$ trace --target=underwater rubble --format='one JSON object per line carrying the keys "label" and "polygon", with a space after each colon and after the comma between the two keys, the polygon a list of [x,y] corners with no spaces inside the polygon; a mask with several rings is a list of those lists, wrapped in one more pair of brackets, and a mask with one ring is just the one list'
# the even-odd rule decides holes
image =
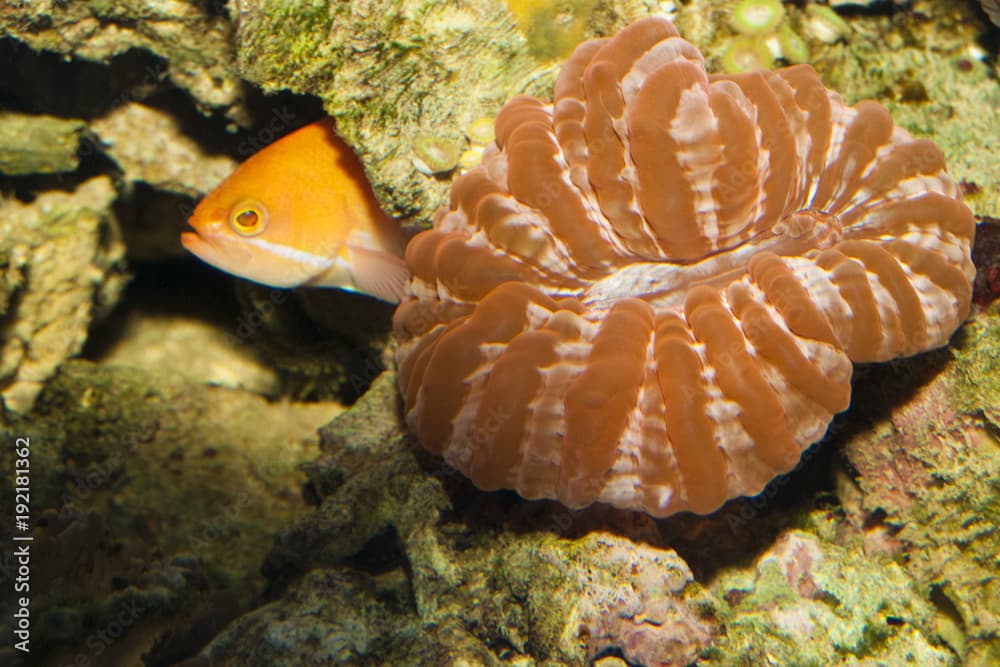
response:
{"label": "underwater rubble", "polygon": [[[769,66],[795,61],[800,45],[826,82],[850,103],[871,96],[889,107],[897,124],[939,143],[979,220],[975,311],[947,349],[857,371],[853,404],[795,470],[754,498],[731,501],[717,514],[660,520],[598,506],[576,511],[503,492],[485,493],[417,445],[401,424],[387,308],[351,294],[294,294],[231,282],[184,260],[176,237],[195,199],[216,185],[233,164],[321,107],[315,100],[260,95],[285,91],[317,97],[362,159],[385,209],[412,227],[426,227],[465,161],[485,144],[477,130],[514,93],[548,95],[556,65],[580,40],[609,33],[650,12],[667,12],[716,70],[727,67],[725,54],[750,28],[730,20],[737,0],[528,2],[380,0],[363,3],[262,0],[193,3],[138,0],[67,3],[52,1],[0,5],[0,94],[13,110],[0,115],[0,398],[0,426],[6,439],[32,437],[33,662],[6,645],[0,652],[3,664],[65,664],[226,665],[321,664],[578,665],[994,665],[1000,663],[1000,284],[996,261],[1000,240],[1000,114],[996,33],[973,0],[917,0],[905,3],[788,2],[761,40],[785,38],[789,46]],[[833,10],[849,29],[814,24]],[[0,484],[3,506],[12,506],[11,475]],[[2,449],[0,467],[13,470],[13,452]],[[9,587],[12,569],[6,553],[0,577]]]}

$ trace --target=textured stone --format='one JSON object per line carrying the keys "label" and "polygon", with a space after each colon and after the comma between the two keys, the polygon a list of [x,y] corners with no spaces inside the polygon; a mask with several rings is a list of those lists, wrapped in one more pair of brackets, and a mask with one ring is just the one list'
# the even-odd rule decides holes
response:
{"label": "textured stone", "polygon": [[49,116],[35,116],[8,112],[0,114],[0,172],[12,176],[32,174],[46,174],[73,171],[79,165],[78,149],[86,126],[82,120],[57,118]]}
{"label": "textured stone", "polygon": [[199,144],[184,134],[177,118],[165,112],[137,102],[130,102],[113,110],[107,115],[93,121],[90,127],[99,137],[106,152],[120,167],[126,180],[143,182],[161,191],[171,192],[195,198],[215,187],[234,169],[237,163],[227,156],[207,155]]}
{"label": "textured stone", "polygon": [[[153,638],[163,638],[153,652],[163,665],[171,655],[182,658],[198,648],[228,620],[247,607],[263,587],[259,565],[276,532],[307,509],[299,490],[303,479],[298,466],[316,455],[316,427],[341,409],[335,404],[272,403],[246,392],[189,383],[173,375],[75,360],[66,362],[45,385],[30,414],[0,413],[0,434],[12,443],[15,437],[30,437],[32,545],[31,581],[32,659],[48,658],[52,664],[70,664],[80,655],[96,664],[140,664],[140,655],[153,650]],[[13,470],[13,446],[0,450],[0,465]],[[13,475],[0,483],[1,497],[13,498]],[[95,633],[111,627],[115,637],[99,641]],[[8,615],[12,597],[0,600],[0,611]],[[0,655],[2,664],[13,664],[14,653]]]}
{"label": "textured stone", "polygon": [[146,70],[145,83],[149,86],[165,75],[180,88],[187,90],[206,110],[235,105],[243,96],[233,63],[234,57],[229,23],[223,15],[210,13],[205,8],[213,3],[194,3],[169,0],[99,0],[88,2],[65,2],[61,0],[41,0],[29,3],[6,3],[0,18],[0,34],[10,36],[36,50],[43,50],[106,63],[132,49],[146,50],[162,59],[164,65]]}
{"label": "textured stone", "polygon": [[89,327],[95,318],[107,313],[116,302],[125,283],[124,248],[111,208],[115,195],[109,177],[99,176],[84,183],[71,193],[54,192],[44,194],[28,205],[11,199],[0,201],[0,257],[5,258],[0,313],[5,319],[5,335],[0,348],[0,396],[9,408],[23,412],[30,408],[43,382],[53,375],[59,364],[81,351]]}

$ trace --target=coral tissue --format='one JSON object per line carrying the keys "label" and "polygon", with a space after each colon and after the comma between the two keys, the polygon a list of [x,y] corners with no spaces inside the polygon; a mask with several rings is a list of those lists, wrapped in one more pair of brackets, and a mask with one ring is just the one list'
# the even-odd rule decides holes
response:
{"label": "coral tissue", "polygon": [[406,255],[414,276],[395,316],[399,372],[407,421],[426,449],[439,454],[484,489],[512,488],[527,498],[555,498],[574,509],[598,501],[662,516],[685,510],[710,513],[731,497],[758,493],[770,479],[795,467],[803,450],[822,437],[833,415],[849,406],[852,363],[895,359],[943,345],[968,313],[973,273],[969,250],[975,224],[935,145],[896,127],[884,106],[866,101],[849,108],[806,66],[734,75],[707,75],[702,55],[664,19],[641,19],[612,38],[584,42],[560,69],[551,104],[525,95],[509,100],[496,119],[496,146],[487,150],[483,164],[455,180],[449,207],[438,212],[433,228],[412,239]]}

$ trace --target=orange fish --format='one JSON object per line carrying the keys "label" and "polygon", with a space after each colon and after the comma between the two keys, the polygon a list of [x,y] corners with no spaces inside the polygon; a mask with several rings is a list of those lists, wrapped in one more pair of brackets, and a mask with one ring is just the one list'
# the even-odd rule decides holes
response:
{"label": "orange fish", "polygon": [[335,133],[331,118],[309,124],[280,139],[250,157],[198,204],[188,222],[196,231],[181,234],[182,245],[202,260],[224,271],[273,287],[327,286],[365,293],[385,301],[398,302],[410,273],[402,257],[407,239],[397,222],[382,213],[357,157]]}

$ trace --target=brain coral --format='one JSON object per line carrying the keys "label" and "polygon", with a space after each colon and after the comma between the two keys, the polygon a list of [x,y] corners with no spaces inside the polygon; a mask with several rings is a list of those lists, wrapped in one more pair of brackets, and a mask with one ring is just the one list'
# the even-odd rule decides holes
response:
{"label": "brain coral", "polygon": [[822,437],[833,415],[849,406],[852,362],[884,361],[941,346],[967,315],[974,269],[969,256],[974,223],[935,145],[895,127],[885,107],[867,100],[849,108],[806,66],[736,75],[708,75],[700,52],[663,19],[647,18],[613,36],[579,45],[557,76],[552,104],[525,95],[509,100],[496,119],[496,142],[479,166],[454,181],[449,208],[439,211],[433,228],[412,239],[406,255],[414,276],[395,317],[399,377],[408,424],[428,450],[441,455],[483,489],[513,488],[526,498],[555,498],[574,509],[598,501],[663,516],[682,510],[710,513],[731,497],[758,493],[771,478],[794,467],[804,449]]}

